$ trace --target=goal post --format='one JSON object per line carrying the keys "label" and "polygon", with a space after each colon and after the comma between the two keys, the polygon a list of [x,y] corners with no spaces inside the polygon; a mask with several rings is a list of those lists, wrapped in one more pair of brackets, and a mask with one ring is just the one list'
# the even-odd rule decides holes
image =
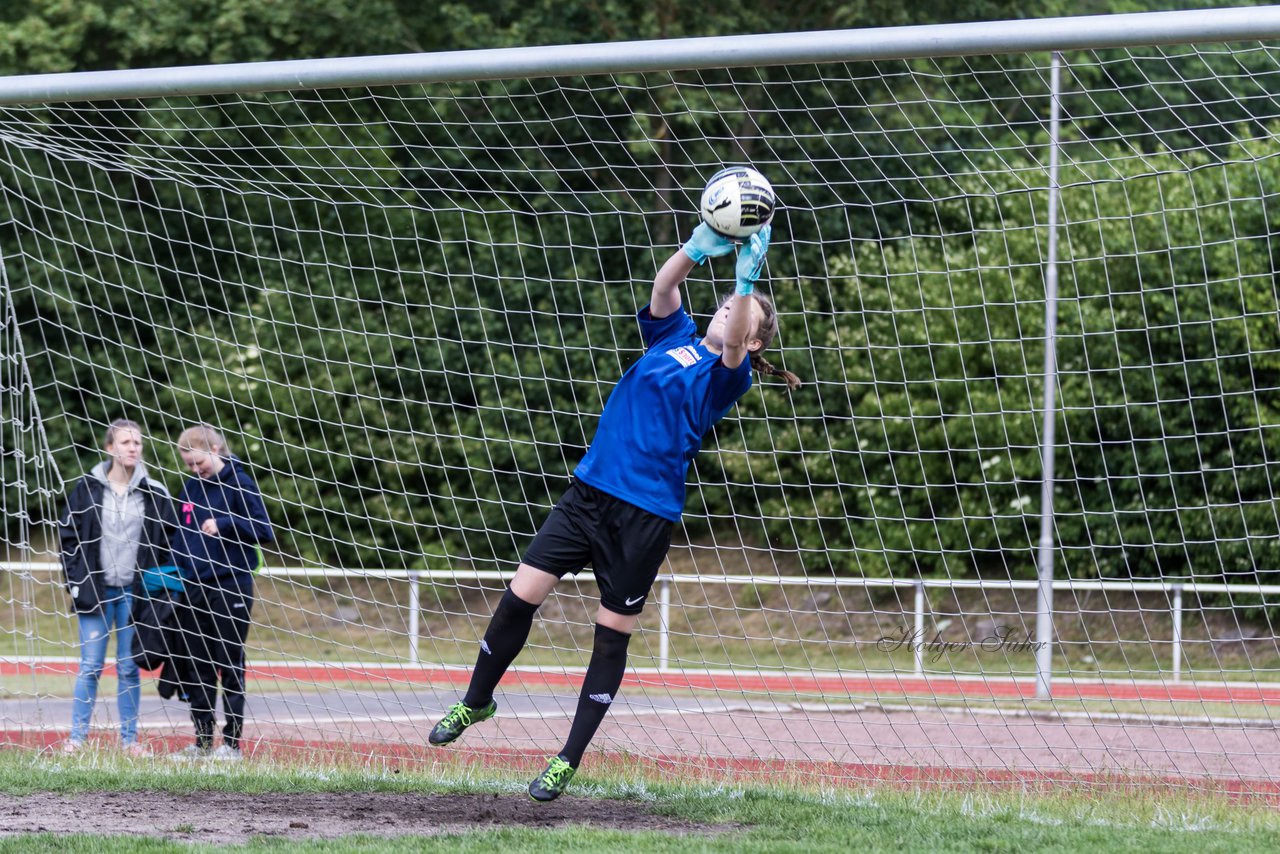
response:
{"label": "goal post", "polygon": [[[1122,772],[1199,787],[1220,776],[1274,786],[1280,743],[1256,727],[1280,700],[1273,589],[1280,567],[1280,296],[1275,283],[1280,121],[1280,7],[1262,8],[11,78],[0,82],[0,390],[6,574],[1,589],[1,728],[31,743],[60,733],[77,649],[76,625],[54,571],[57,517],[78,477],[101,458],[101,433],[118,416],[144,425],[148,467],[175,492],[185,474],[172,442],[191,423],[217,424],[259,484],[277,534],[260,577],[249,640],[251,736],[273,751],[418,754],[431,721],[457,697],[498,593],[586,449],[612,386],[642,350],[635,318],[658,268],[691,230],[701,183],[725,163],[750,162],[772,181],[780,200],[765,282],[782,327],[769,357],[806,381],[796,393],[763,377],[710,436],[690,470],[687,509],[639,634],[624,695],[600,734],[599,749],[678,762],[813,762],[834,777],[963,769],[1094,782]],[[502,714],[471,745],[493,757],[545,749],[563,736],[587,655],[596,590],[588,572],[548,600],[502,697]],[[715,259],[692,274],[683,299],[702,324],[732,283],[732,266]],[[189,729],[181,708],[150,699],[148,684],[143,729],[176,740]]]}

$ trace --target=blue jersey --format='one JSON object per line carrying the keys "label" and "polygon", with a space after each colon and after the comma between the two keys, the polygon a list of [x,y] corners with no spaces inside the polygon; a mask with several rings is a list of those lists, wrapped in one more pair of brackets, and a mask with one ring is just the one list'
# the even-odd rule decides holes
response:
{"label": "blue jersey", "polygon": [[700,344],[695,324],[682,307],[666,318],[652,319],[648,305],[638,315],[647,352],[624,375],[610,394],[589,450],[573,474],[587,484],[670,521],[677,522],[684,508],[687,468],[700,449],[704,437],[750,388],[752,380],[749,358],[732,370],[722,363],[719,356]]}

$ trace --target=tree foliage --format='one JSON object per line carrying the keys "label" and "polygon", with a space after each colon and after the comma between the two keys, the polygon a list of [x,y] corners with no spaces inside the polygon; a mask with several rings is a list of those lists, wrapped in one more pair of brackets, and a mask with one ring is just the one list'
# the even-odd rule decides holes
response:
{"label": "tree foliage", "polygon": [[[639,353],[633,318],[656,267],[679,240],[703,162],[764,159],[785,165],[794,196],[779,223],[786,249],[771,256],[772,290],[784,319],[782,361],[810,382],[794,396],[767,384],[755,389],[709,442],[692,475],[687,537],[715,537],[723,519],[759,517],[741,536],[795,554],[810,572],[1033,575],[1041,476],[1047,180],[1042,88],[1028,93],[1010,82],[1035,62],[1000,57],[910,62],[920,73],[879,77],[877,67],[626,76],[603,88],[587,80],[482,82],[403,88],[373,98],[340,92],[13,111],[0,125],[6,227],[0,235],[28,362],[45,368],[34,389],[57,463],[68,478],[92,460],[98,425],[128,411],[161,438],[198,419],[227,426],[260,478],[293,557],[351,566],[484,564],[516,557],[584,450],[612,382]],[[1195,95],[1157,111],[1120,101],[1144,71],[1118,57],[1069,63],[1076,86],[1061,206],[1057,540],[1072,575],[1247,576],[1276,562],[1276,467],[1279,354],[1273,248],[1274,130],[1226,56],[1208,57],[1192,88],[1238,80],[1240,99]],[[414,3],[270,3],[40,2],[1,12],[0,69],[28,73],[926,22],[923,9],[884,2],[779,4],[724,11],[684,2],[444,4],[425,16]],[[1056,5],[989,3],[928,10],[948,20],[1057,13]],[[688,287],[694,309],[713,305],[716,285],[701,271]]]}

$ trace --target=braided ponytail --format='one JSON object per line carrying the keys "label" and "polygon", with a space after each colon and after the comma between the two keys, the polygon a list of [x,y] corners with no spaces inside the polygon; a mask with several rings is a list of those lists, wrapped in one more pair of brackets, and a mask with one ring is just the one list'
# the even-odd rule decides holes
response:
{"label": "braided ponytail", "polygon": [[751,353],[750,358],[752,368],[761,374],[779,377],[785,380],[790,391],[800,388],[802,383],[798,376],[791,372],[773,365],[757,353]]}
{"label": "braided ponytail", "polygon": [[764,375],[779,377],[785,380],[790,390],[798,389],[802,384],[800,379],[796,374],[773,365],[760,354],[769,347],[779,330],[779,324],[776,309],[769,298],[757,292],[751,295],[762,309],[763,316],[754,336],[762,342],[761,351],[750,353],[751,368]]}

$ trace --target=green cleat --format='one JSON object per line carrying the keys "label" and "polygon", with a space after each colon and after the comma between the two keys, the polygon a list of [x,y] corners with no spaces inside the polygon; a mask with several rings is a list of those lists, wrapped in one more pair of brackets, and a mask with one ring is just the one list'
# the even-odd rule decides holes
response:
{"label": "green cleat", "polygon": [[462,702],[454,704],[443,719],[433,728],[429,736],[429,742],[433,745],[446,745],[457,739],[469,726],[493,717],[497,709],[496,701],[492,700],[481,709],[474,709]]}
{"label": "green cleat", "polygon": [[548,802],[556,799],[564,792],[574,775],[576,769],[560,756],[552,757],[547,767],[528,787],[529,794],[535,801]]}

